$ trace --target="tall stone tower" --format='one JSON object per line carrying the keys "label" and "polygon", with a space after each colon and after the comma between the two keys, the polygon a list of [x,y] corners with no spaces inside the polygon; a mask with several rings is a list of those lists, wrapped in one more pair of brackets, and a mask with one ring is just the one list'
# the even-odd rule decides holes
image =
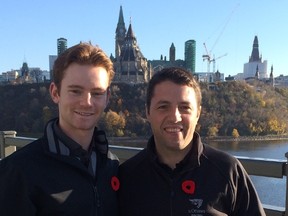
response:
{"label": "tall stone tower", "polygon": [[270,85],[274,87],[275,85],[275,83],[273,71],[273,66],[272,64],[271,68],[269,80],[270,81]]}
{"label": "tall stone tower", "polygon": [[259,79],[264,79],[268,78],[267,71],[267,62],[266,60],[262,61],[262,56],[260,56],[259,51],[259,46],[258,37],[256,36],[255,35],[253,43],[251,56],[249,56],[249,62],[244,64],[243,77],[244,79],[251,78],[255,77],[255,73],[256,73],[260,74],[258,76]]}
{"label": "tall stone tower", "polygon": [[121,5],[118,22],[116,30],[115,45],[115,55],[114,64],[115,76],[114,81],[130,83],[132,84],[148,82],[150,79],[152,72],[152,67],[150,67],[147,60],[142,53],[137,43],[137,40],[134,33],[132,28],[132,24],[130,23],[127,33],[126,32],[125,24],[124,22],[122,6]]}
{"label": "tall stone tower", "polygon": [[123,14],[122,6],[120,6],[120,9],[118,21],[115,34],[116,34],[115,41],[115,56],[116,60],[119,60],[121,52],[121,48],[124,44],[125,41],[126,29]]}
{"label": "tall stone tower", "polygon": [[249,62],[261,62],[262,58],[261,56],[260,58],[259,51],[259,46],[258,37],[256,36],[255,35],[253,43],[252,52],[251,56],[249,58]]}
{"label": "tall stone tower", "polygon": [[30,76],[29,75],[29,70],[27,62],[23,62],[21,69],[21,76],[24,77]]}
{"label": "tall stone tower", "polygon": [[170,53],[169,58],[170,62],[175,62],[176,56],[176,50],[174,44],[175,43],[172,43],[169,52],[170,50],[169,55]]}

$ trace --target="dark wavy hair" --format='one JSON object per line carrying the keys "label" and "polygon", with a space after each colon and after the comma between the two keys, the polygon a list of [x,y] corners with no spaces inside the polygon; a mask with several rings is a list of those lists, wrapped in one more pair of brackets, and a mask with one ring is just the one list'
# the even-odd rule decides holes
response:
{"label": "dark wavy hair", "polygon": [[170,68],[165,68],[160,71],[155,73],[151,79],[148,84],[146,95],[146,107],[149,114],[150,110],[151,100],[152,99],[156,85],[161,83],[165,81],[170,81],[176,84],[183,85],[185,85],[193,88],[194,89],[197,101],[198,108],[200,108],[201,104],[202,96],[200,86],[196,79],[193,76],[193,74],[186,70],[182,68],[174,67],[168,67]]}

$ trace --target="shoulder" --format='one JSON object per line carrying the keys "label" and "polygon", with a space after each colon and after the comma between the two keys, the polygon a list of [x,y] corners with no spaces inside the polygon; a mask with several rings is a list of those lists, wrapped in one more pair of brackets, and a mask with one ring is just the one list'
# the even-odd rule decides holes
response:
{"label": "shoulder", "polygon": [[40,139],[35,140],[21,148],[16,151],[10,155],[3,159],[4,160],[8,159],[11,160],[16,160],[18,157],[19,159],[21,158],[35,155],[37,153],[39,154],[43,149],[43,147],[42,142],[43,144],[42,138],[38,138]]}
{"label": "shoulder", "polygon": [[144,149],[142,150],[134,156],[122,163],[119,168],[120,173],[125,173],[125,175],[129,173],[131,173],[140,169],[138,168],[143,166],[143,164],[146,164],[148,160],[147,156],[147,149]]}
{"label": "shoulder", "polygon": [[39,165],[43,160],[43,150],[40,139],[28,144],[24,147],[18,150],[12,154],[6,157],[0,161],[0,168],[1,178],[0,183],[7,184],[9,181],[11,185],[15,184],[19,185],[21,184],[29,178],[35,175],[35,172],[39,172]]}
{"label": "shoulder", "polygon": [[244,168],[238,159],[234,156],[221,150],[219,150],[207,145],[204,145],[203,155],[202,155],[204,159],[203,160],[207,161],[208,164],[216,169],[224,175],[227,176],[231,176],[232,173],[236,173],[238,174],[245,175],[246,170],[245,172]]}
{"label": "shoulder", "polygon": [[34,159],[41,156],[43,152],[42,138],[40,138],[30,143],[1,160],[0,165],[0,169],[2,169],[4,167],[9,168],[7,167],[13,168],[11,167],[23,168],[28,164],[32,162],[33,162]]}
{"label": "shoulder", "polygon": [[238,159],[234,156],[221,150],[219,150],[208,145],[204,145],[203,156],[209,160],[214,161],[217,163],[233,164],[238,163]]}

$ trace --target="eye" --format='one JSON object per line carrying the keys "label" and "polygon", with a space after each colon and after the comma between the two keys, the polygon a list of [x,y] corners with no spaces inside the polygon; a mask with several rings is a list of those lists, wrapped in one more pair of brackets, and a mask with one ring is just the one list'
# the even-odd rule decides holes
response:
{"label": "eye", "polygon": [[168,105],[164,104],[160,105],[156,108],[159,110],[163,110],[168,108]]}
{"label": "eye", "polygon": [[95,96],[94,97],[98,96],[102,96],[106,94],[106,91],[100,92],[96,91],[98,92],[91,92],[91,96]]}
{"label": "eye", "polygon": [[180,110],[188,112],[189,110],[189,112],[193,109],[191,107],[187,105],[184,105],[179,107]]}
{"label": "eye", "polygon": [[81,94],[81,91],[78,89],[72,89],[70,90],[69,90],[72,94],[79,95]]}

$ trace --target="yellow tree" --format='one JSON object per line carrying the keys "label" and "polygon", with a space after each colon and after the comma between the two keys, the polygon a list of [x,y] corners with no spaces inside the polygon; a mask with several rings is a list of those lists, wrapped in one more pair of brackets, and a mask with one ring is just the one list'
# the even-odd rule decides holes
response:
{"label": "yellow tree", "polygon": [[278,134],[282,134],[284,133],[286,128],[286,124],[285,122],[281,122],[276,119],[276,118],[273,117],[269,119],[268,124],[268,128],[270,129],[268,129],[270,133],[280,135]]}
{"label": "yellow tree", "polygon": [[123,136],[124,134],[124,130],[126,123],[124,115],[120,114],[120,115],[115,112],[111,110],[107,111],[109,112],[104,113],[101,123],[102,123],[102,128],[104,125],[104,128],[103,128],[109,136]]}
{"label": "yellow tree", "polygon": [[237,129],[234,128],[232,132],[232,137],[234,138],[238,138],[240,136]]}
{"label": "yellow tree", "polygon": [[208,128],[207,136],[209,137],[213,137],[217,136],[218,132],[218,128],[216,126],[212,126]]}
{"label": "yellow tree", "polygon": [[261,122],[253,120],[249,125],[249,128],[252,134],[256,134],[257,136],[263,132],[265,131],[265,124]]}

